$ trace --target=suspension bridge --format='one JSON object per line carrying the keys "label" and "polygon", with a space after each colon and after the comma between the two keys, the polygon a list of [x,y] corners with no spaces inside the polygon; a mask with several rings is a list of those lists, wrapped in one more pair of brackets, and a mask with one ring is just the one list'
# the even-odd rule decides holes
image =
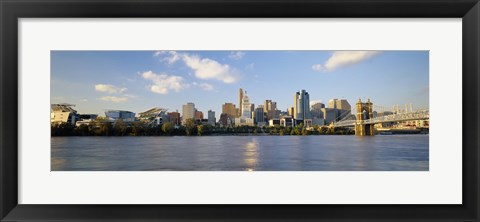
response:
{"label": "suspension bridge", "polygon": [[400,122],[420,120],[429,120],[429,109],[417,110],[413,110],[412,105],[410,105],[410,110],[407,104],[404,110],[400,110],[398,106],[393,108],[392,110],[389,110],[379,106],[378,105],[377,110],[382,110],[381,115],[374,115],[373,108],[373,103],[369,100],[364,103],[359,99],[356,105],[357,112],[355,116],[349,115],[341,116],[334,121],[331,126],[334,127],[355,127],[355,134],[359,136],[374,135],[374,125],[381,123]]}

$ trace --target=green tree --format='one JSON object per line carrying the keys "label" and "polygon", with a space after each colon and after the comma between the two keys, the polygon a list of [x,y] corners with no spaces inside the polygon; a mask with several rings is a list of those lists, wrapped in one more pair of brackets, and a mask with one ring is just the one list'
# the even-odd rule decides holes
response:
{"label": "green tree", "polygon": [[162,126],[162,130],[165,135],[171,135],[173,133],[174,127],[172,123],[168,122],[166,124],[165,122]]}
{"label": "green tree", "polygon": [[117,136],[122,136],[126,135],[127,130],[127,126],[123,120],[121,119],[119,119],[115,121],[113,129],[114,131],[114,135]]}
{"label": "green tree", "polygon": [[88,136],[90,135],[90,131],[89,126],[85,124],[81,124],[81,125],[75,128],[75,135],[80,136]]}
{"label": "green tree", "polygon": [[308,135],[309,135],[309,131],[305,128],[303,128],[302,131],[302,135],[305,135],[303,136]]}
{"label": "green tree", "polygon": [[101,122],[100,125],[99,132],[98,130],[98,135],[105,136],[111,136],[112,134],[112,125],[108,122]]}
{"label": "green tree", "polygon": [[185,132],[187,136],[188,134],[188,136],[196,134],[197,126],[194,120],[195,119],[187,119],[185,122]]}
{"label": "green tree", "polygon": [[197,134],[200,136],[204,133],[205,127],[204,125],[197,125]]}

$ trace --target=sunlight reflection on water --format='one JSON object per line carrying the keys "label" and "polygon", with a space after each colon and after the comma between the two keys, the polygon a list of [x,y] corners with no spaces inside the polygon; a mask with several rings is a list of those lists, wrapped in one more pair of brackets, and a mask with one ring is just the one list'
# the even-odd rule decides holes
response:
{"label": "sunlight reflection on water", "polygon": [[179,137],[51,137],[51,170],[56,171],[143,171],[147,170],[158,171],[429,171],[429,135],[385,135],[370,137],[342,136],[223,136]]}

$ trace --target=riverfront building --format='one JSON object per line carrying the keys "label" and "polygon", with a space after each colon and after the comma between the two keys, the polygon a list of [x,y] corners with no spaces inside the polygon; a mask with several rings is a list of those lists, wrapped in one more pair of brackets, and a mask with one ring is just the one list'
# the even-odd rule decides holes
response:
{"label": "riverfront building", "polygon": [[177,110],[176,112],[171,112],[167,113],[168,119],[169,117],[169,122],[177,126],[180,125],[181,121],[180,114]]}
{"label": "riverfront building", "polygon": [[125,122],[131,122],[135,121],[135,113],[130,111],[120,110],[109,110],[105,111],[106,120],[114,121],[121,120]]}
{"label": "riverfront building", "polygon": [[301,91],[296,92],[294,96],[294,118],[297,124],[303,122],[305,127],[311,126],[312,119],[310,111],[309,102],[310,102],[309,98],[309,94],[305,90],[301,90]]}
{"label": "riverfront building", "polygon": [[76,106],[72,104],[63,103],[61,104],[51,104],[51,123],[68,123],[74,125],[78,118],[77,111],[72,108],[72,107]]}
{"label": "riverfront building", "polygon": [[146,125],[158,125],[162,124],[167,121],[167,117],[168,118],[166,113],[167,109],[156,107],[154,108],[152,108],[144,112],[139,113],[139,120],[144,122],[148,124]]}
{"label": "riverfront building", "polygon": [[241,88],[239,88],[238,101],[237,115],[235,116],[239,117],[243,115],[242,112],[243,102],[244,94],[244,90]]}
{"label": "riverfront building", "polygon": [[241,112],[242,113],[241,117],[250,118],[252,118],[251,113],[251,106],[249,98],[246,93],[245,91],[243,97],[242,101]]}
{"label": "riverfront building", "polygon": [[246,91],[243,91],[243,89],[240,89],[239,91],[243,97],[241,101],[241,107],[240,105],[241,112],[241,116],[235,118],[235,126],[242,126],[246,125],[248,126],[252,126],[254,125],[254,121],[252,118],[252,106],[250,102],[249,98]]}
{"label": "riverfront building", "polygon": [[265,100],[264,103],[264,113],[266,113],[266,117],[267,119],[271,119],[278,118],[277,111],[277,103],[272,101],[273,100]]}
{"label": "riverfront building", "polygon": [[224,103],[222,106],[222,113],[224,113],[230,116],[231,117],[236,117],[237,115],[237,111],[235,105],[236,104],[230,103]]}
{"label": "riverfront building", "polygon": [[255,116],[254,120],[255,124],[256,124],[260,122],[265,122],[264,114],[264,110],[262,105],[259,105],[255,110]]}
{"label": "riverfront building", "polygon": [[182,124],[185,124],[187,119],[194,119],[195,117],[195,113],[196,109],[195,108],[195,104],[190,102],[182,106]]}
{"label": "riverfront building", "polygon": [[208,113],[208,124],[213,125],[211,126],[215,126],[216,121],[215,112],[211,110],[209,110]]}
{"label": "riverfront building", "polygon": [[204,117],[203,112],[199,111],[195,109],[195,115],[194,119],[197,120],[202,120]]}

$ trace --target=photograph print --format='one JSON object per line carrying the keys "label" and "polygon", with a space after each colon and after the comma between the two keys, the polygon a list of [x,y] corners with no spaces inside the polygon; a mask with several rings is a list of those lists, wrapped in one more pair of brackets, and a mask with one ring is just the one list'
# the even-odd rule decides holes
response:
{"label": "photograph print", "polygon": [[429,171],[429,51],[391,51],[253,50],[238,51],[228,50],[198,50],[186,51],[164,50],[138,51],[69,51],[55,50],[50,52],[51,64],[50,97],[51,171]]}

